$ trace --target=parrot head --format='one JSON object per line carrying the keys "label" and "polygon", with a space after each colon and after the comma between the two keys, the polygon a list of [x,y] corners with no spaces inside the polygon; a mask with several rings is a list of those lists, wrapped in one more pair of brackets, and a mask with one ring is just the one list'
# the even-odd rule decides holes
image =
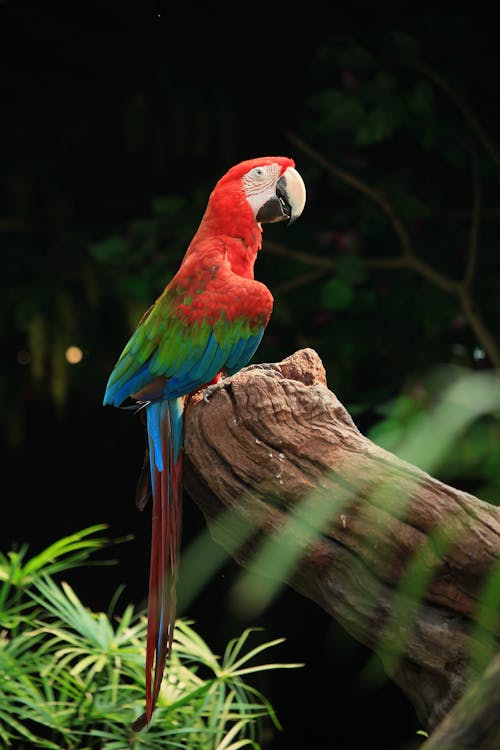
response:
{"label": "parrot head", "polygon": [[306,199],[306,189],[302,178],[296,169],[294,161],[287,157],[262,157],[243,161],[231,168],[217,183],[210,197],[209,204],[212,212],[235,220],[236,213],[258,224],[284,221],[293,222],[300,216],[304,208]]}
{"label": "parrot head", "polygon": [[[241,179],[245,196],[253,211],[257,222],[262,223],[276,222],[286,220],[290,224],[298,218],[304,209],[306,197],[305,185],[292,160],[281,157],[269,160],[253,160],[249,163],[250,168],[244,173]],[[250,166],[254,162],[258,163],[254,166]]]}

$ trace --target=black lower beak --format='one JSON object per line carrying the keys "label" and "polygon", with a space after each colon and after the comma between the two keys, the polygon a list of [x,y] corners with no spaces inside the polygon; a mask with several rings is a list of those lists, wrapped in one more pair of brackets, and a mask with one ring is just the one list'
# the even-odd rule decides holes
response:
{"label": "black lower beak", "polygon": [[276,188],[276,195],[281,204],[283,214],[285,218],[291,219],[292,209],[288,200],[288,196],[286,188],[286,180],[283,176],[277,181]]}
{"label": "black lower beak", "polygon": [[286,189],[286,180],[282,177],[276,182],[276,194],[271,198],[261,207],[257,213],[256,218],[258,222],[267,223],[283,221],[287,219],[291,219],[292,210],[288,200]]}

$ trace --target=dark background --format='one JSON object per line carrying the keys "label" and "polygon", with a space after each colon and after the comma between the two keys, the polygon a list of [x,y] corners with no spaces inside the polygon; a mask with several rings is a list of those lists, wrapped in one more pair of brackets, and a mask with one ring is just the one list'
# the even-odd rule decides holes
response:
{"label": "dark background", "polygon": [[[458,92],[495,144],[499,129],[496,77],[499,61],[495,23],[480,14],[443,9],[368,13],[363,5],[323,10],[240,6],[224,11],[146,3],[65,4],[2,2],[0,6],[0,228],[2,332],[2,550],[26,541],[34,553],[61,536],[95,523],[108,523],[111,537],[133,534],[134,539],[116,548],[117,566],[71,574],[77,590],[89,606],[104,609],[119,583],[126,582],[125,598],[142,605],[146,595],[150,516],[138,512],[132,499],[145,445],[139,420],[101,405],[106,379],[135,322],[175,270],[215,181],[235,162],[263,154],[293,155],[309,189],[305,214],[292,229],[268,227],[263,235],[296,250],[342,260],[337,270],[308,278],[308,265],[262,252],[255,272],[276,295],[277,306],[257,359],[275,362],[301,346],[313,346],[324,360],[330,385],[366,433],[387,422],[382,405],[404,393],[406,408],[401,424],[432,401],[425,377],[442,363],[487,370],[493,366],[456,300],[409,271],[371,270],[366,261],[398,255],[400,249],[386,218],[364,197],[341,182],[289,139],[291,131],[339,166],[386,193],[407,225],[420,254],[444,273],[461,276],[470,247],[471,159],[476,159],[482,185],[481,242],[475,290],[486,324],[498,332],[498,165],[456,102],[417,67],[401,63],[401,54],[430,66]],[[286,590],[256,622],[241,620],[228,604],[227,594],[239,571],[230,561],[183,614],[195,619],[199,632],[216,652],[248,625],[262,625],[266,636],[287,638],[275,659],[305,662],[303,669],[268,675],[260,684],[285,727],[265,747],[410,747],[420,726],[404,696],[386,680],[371,685],[362,675],[371,656],[312,603]],[[469,457],[449,456],[441,478],[497,501],[498,428],[487,439],[470,445]],[[199,511],[188,496],[185,500],[184,544],[204,529]],[[69,344],[77,344],[85,354],[79,366],[66,365],[63,354]]]}

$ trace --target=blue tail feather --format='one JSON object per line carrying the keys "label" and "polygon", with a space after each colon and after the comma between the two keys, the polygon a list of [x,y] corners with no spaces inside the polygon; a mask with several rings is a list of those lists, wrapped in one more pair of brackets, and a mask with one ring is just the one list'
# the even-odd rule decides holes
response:
{"label": "blue tail feather", "polygon": [[[163,399],[149,403],[146,408],[147,424],[152,475],[155,467],[158,471],[164,471],[163,454],[163,441],[168,437],[172,442],[174,462],[177,462],[183,443],[183,401],[180,397],[172,400]],[[165,436],[162,432],[169,423],[169,436]]]}

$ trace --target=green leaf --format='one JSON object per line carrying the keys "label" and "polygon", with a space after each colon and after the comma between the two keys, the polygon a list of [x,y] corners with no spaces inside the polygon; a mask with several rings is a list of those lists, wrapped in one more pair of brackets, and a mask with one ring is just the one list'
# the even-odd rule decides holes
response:
{"label": "green leaf", "polygon": [[89,245],[89,252],[97,261],[103,264],[108,264],[115,263],[126,257],[129,253],[129,244],[125,238],[119,235],[114,235],[102,241],[93,243]]}
{"label": "green leaf", "polygon": [[395,451],[403,436],[404,430],[399,419],[389,418],[374,425],[369,432],[369,439],[387,450]]}
{"label": "green leaf", "polygon": [[377,106],[371,109],[366,115],[356,130],[356,144],[360,146],[366,146],[378,143],[392,136],[401,125],[403,112],[402,108],[396,103],[390,103],[384,102],[382,106]]}
{"label": "green leaf", "polygon": [[427,81],[421,80],[415,83],[415,85],[408,95],[408,107],[412,114],[422,119],[434,116],[433,109],[435,98],[434,92],[430,84]]}
{"label": "green leaf", "polygon": [[364,260],[354,255],[341,255],[336,260],[336,266],[337,276],[349,284],[354,286],[365,281],[367,277],[367,270]]}
{"label": "green leaf", "polygon": [[157,198],[152,201],[152,210],[155,215],[162,217],[166,217],[170,218],[175,217],[186,208],[186,201],[183,197],[176,195],[169,195],[163,196]]}
{"label": "green leaf", "polygon": [[[32,582],[26,592],[37,608],[31,622],[19,621],[18,632],[0,636],[0,671],[3,677],[0,692],[0,739],[7,748],[22,737],[34,746],[44,748],[69,747],[94,748],[96,736],[102,741],[99,746],[119,749],[130,746],[143,750],[166,746],[199,750],[218,746],[227,750],[248,746],[259,749],[254,739],[256,721],[266,716],[279,728],[274,711],[264,696],[243,681],[244,675],[295,665],[277,663],[246,666],[247,662],[284,639],[278,639],[246,650],[250,629],[229,643],[224,665],[187,621],[176,622],[173,651],[152,723],[146,735],[139,735],[131,742],[129,723],[144,709],[146,620],[134,614],[130,604],[114,623],[104,612],[94,612],[84,605],[75,590],[66,583],[58,583],[44,572],[51,563],[51,551],[60,565],[72,565],[76,554],[87,555],[95,541],[85,535],[105,527],[95,526],[56,542],[31,561]],[[14,575],[24,570],[25,545],[21,551],[0,555]],[[116,604],[112,602],[109,611],[114,611]],[[204,676],[209,669],[214,676]],[[51,739],[45,739],[48,728]]]}
{"label": "green leaf", "polygon": [[351,132],[362,124],[365,118],[365,110],[362,104],[358,98],[337,89],[326,89],[313,95],[308,99],[308,103],[318,114],[322,119],[321,126],[321,130],[327,130],[330,132]]}
{"label": "green leaf", "polygon": [[26,563],[23,573],[27,576],[37,572],[53,573],[60,569],[68,569],[87,560],[91,553],[109,544],[109,539],[103,538],[88,539],[92,534],[103,531],[107,528],[107,524],[97,524],[71,535],[64,537],[50,545],[37,555],[32,558]]}
{"label": "green leaf", "polygon": [[150,285],[148,281],[145,277],[138,275],[134,276],[125,276],[117,280],[117,288],[123,294],[142,301],[144,300],[148,300],[150,293]]}
{"label": "green leaf", "polygon": [[351,305],[353,301],[354,295],[352,287],[347,281],[339,277],[335,277],[326,282],[322,287],[321,298],[322,303],[325,308],[335,310],[340,310],[345,309]]}
{"label": "green leaf", "polygon": [[358,43],[352,43],[345,46],[338,55],[338,63],[343,67],[359,72],[368,70],[372,68],[374,61],[374,56],[372,52]]}

